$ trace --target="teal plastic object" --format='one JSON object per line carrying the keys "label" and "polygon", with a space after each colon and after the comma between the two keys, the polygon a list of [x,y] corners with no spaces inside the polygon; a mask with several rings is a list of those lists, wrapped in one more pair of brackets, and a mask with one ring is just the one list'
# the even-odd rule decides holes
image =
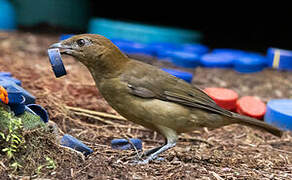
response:
{"label": "teal plastic object", "polygon": [[182,43],[186,43],[199,42],[203,36],[197,31],[189,30],[170,27],[165,27],[150,25],[142,24],[131,22],[116,21],[108,19],[100,18],[94,18],[90,20],[88,30],[89,33],[97,34],[101,34],[110,39],[122,39],[131,40],[137,42],[147,43],[156,42],[163,42]]}
{"label": "teal plastic object", "polygon": [[16,28],[15,15],[15,11],[10,1],[6,0],[0,0],[0,30],[14,30]]}
{"label": "teal plastic object", "polygon": [[26,26],[33,26],[42,23],[46,23],[50,25],[58,26],[66,28],[69,28],[77,30],[86,30],[86,29],[90,15],[90,4],[89,0],[14,0],[16,9],[17,20],[19,25]]}

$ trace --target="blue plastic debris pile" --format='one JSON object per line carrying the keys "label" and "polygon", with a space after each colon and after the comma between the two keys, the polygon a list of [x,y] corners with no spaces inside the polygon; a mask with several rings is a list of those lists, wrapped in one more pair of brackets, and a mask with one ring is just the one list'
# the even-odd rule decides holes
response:
{"label": "blue plastic debris pile", "polygon": [[[49,117],[47,111],[41,106],[35,103],[36,98],[23,88],[21,86],[21,81],[13,77],[11,73],[9,72],[0,72],[0,86],[4,87],[8,93],[8,97],[9,101],[8,105],[17,117],[18,116],[22,114],[26,111],[35,115],[38,115],[46,124],[49,120]],[[88,155],[92,153],[94,151],[75,138],[67,134],[65,134],[62,138],[60,144],[67,147],[74,149],[84,154],[84,155]]]}

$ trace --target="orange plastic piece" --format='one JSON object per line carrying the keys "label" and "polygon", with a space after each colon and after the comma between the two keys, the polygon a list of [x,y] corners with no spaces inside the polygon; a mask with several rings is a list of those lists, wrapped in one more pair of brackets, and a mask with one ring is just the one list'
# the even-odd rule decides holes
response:
{"label": "orange plastic piece", "polygon": [[3,102],[6,104],[8,104],[9,100],[8,98],[8,94],[6,90],[6,89],[1,86],[0,87],[0,98],[2,101]]}

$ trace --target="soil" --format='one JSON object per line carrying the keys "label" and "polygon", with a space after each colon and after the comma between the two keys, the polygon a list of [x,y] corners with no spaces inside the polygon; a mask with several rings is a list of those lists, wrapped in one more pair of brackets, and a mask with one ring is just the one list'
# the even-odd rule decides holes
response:
{"label": "soil", "polygon": [[[210,131],[206,128],[201,130],[181,135],[177,146],[161,155],[164,160],[156,161],[146,165],[131,165],[131,158],[137,154],[134,150],[123,151],[110,149],[110,141],[115,138],[139,138],[143,140],[143,149],[148,149],[163,144],[163,137],[158,134],[120,118],[100,118],[70,111],[67,106],[92,110],[120,116],[109,106],[98,92],[90,75],[84,66],[69,57],[62,57],[68,74],[60,78],[55,78],[47,57],[47,49],[50,44],[58,41],[58,35],[34,34],[18,32],[12,33],[0,32],[0,71],[9,71],[18,79],[22,81],[23,87],[37,97],[37,102],[49,111],[50,121],[54,121],[64,133],[70,134],[79,139],[94,150],[94,153],[86,157],[84,162],[74,158],[69,158],[62,153],[55,157],[56,169],[46,171],[33,176],[34,178],[39,177],[51,179],[181,179],[292,179],[292,133],[287,131],[281,139],[262,131],[239,125],[232,125]],[[292,98],[292,72],[278,71],[269,69],[253,74],[240,74],[231,69],[217,69],[197,68],[195,69],[184,69],[194,74],[193,84],[201,88],[210,87],[226,87],[234,90],[241,96],[249,95],[257,96],[265,102],[275,98]],[[18,172],[11,172],[8,167],[3,166],[4,160],[0,160],[0,179],[30,179],[31,174]],[[151,60],[150,63],[160,67],[174,67],[166,63]],[[195,141],[199,138],[209,143]]]}

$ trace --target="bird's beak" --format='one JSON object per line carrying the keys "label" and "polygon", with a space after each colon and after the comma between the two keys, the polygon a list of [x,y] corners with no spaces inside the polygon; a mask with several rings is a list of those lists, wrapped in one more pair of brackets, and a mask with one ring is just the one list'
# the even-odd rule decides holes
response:
{"label": "bird's beak", "polygon": [[49,49],[57,48],[59,49],[61,54],[65,54],[72,55],[72,51],[73,51],[72,47],[64,44],[63,45],[62,41],[51,45],[50,47],[49,45]]}
{"label": "bird's beak", "polygon": [[52,44],[49,48],[50,49],[54,48],[58,48],[59,49],[64,48],[61,42],[57,42],[59,43]]}

